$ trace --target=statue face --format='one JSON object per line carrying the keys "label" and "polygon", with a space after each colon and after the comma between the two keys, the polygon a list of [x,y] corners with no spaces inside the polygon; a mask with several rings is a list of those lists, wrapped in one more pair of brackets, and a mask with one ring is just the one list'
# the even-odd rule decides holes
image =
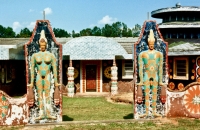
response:
{"label": "statue face", "polygon": [[40,43],[40,49],[41,51],[45,51],[46,49],[46,44],[45,40],[41,39],[43,40],[40,40],[39,45]]}
{"label": "statue face", "polygon": [[150,50],[153,50],[154,49],[154,45],[155,39],[151,39],[149,40],[148,38],[148,45]]}
{"label": "statue face", "polygon": [[154,44],[155,40],[153,31],[154,30],[150,29],[150,32],[148,36],[148,45],[150,50],[153,50],[154,48]]}

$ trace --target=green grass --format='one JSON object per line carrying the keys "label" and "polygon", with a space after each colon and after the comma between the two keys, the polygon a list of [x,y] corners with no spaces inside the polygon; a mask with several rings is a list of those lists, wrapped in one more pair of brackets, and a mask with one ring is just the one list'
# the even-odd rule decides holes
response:
{"label": "green grass", "polygon": [[63,121],[73,121],[98,120],[102,120],[121,119],[133,119],[133,106],[130,104],[114,104],[107,101],[106,101],[105,97],[81,97],[83,98],[78,97],[70,98],[64,97],[63,100]]}
{"label": "green grass", "polygon": [[137,122],[118,123],[108,123],[90,124],[78,124],[61,126],[55,127],[50,130],[81,130],[79,129],[84,130],[200,130],[200,120],[194,119],[196,120],[191,119],[187,118],[189,119],[176,119],[174,120],[178,122],[177,124],[169,123],[161,123],[161,124],[151,121]]}
{"label": "green grass", "polygon": [[[53,126],[48,126],[48,123],[43,126],[37,126],[33,127],[34,130],[38,128],[38,129],[42,129],[43,128],[46,130],[80,130],[200,130],[200,120],[198,119],[184,118],[162,118],[159,120],[153,121],[155,120],[126,120],[126,122],[113,122],[107,121],[107,123],[96,122],[90,123],[91,122],[83,123],[70,123],[70,121],[81,121],[104,120],[109,120],[128,119],[132,119],[133,117],[132,110],[133,112],[132,105],[130,104],[114,104],[107,101],[106,101],[105,97],[77,97],[71,98],[63,97],[63,121],[68,121],[69,124],[65,123],[67,124],[61,126],[57,126],[51,125]],[[1,127],[0,130],[20,130],[24,128],[23,126],[18,126],[14,127],[10,126],[12,127]],[[30,130],[32,127],[29,126]]]}

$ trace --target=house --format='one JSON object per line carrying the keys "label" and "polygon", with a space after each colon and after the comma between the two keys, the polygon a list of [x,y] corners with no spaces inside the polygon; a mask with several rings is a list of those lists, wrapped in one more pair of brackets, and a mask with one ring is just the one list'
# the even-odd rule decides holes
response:
{"label": "house", "polygon": [[[76,93],[92,93],[96,92],[99,93],[106,92],[110,93],[111,81],[111,72],[110,67],[113,66],[113,60],[115,60],[118,68],[118,92],[132,92],[132,76],[133,72],[132,59],[132,45],[138,38],[124,38],[126,37],[113,38],[86,36],[87,37],[69,38],[56,38],[57,42],[61,43],[63,46],[63,73],[62,71],[63,79],[63,84],[65,87],[68,83],[67,74],[67,68],[71,59],[72,65],[75,69],[74,81],[75,83]],[[6,92],[9,96],[22,95],[26,93],[25,59],[24,54],[24,44],[31,40],[28,38],[0,38],[0,89]],[[91,84],[94,86],[87,86]]]}

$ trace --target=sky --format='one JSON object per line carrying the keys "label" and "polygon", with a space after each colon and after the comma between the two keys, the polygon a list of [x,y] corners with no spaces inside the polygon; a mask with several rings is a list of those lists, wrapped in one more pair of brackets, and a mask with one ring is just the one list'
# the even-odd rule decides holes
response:
{"label": "sky", "polygon": [[19,34],[20,30],[26,27],[31,30],[34,28],[36,20],[40,20],[43,19],[43,12],[45,9],[45,19],[49,20],[51,24],[52,28],[60,28],[65,30],[70,33],[71,33],[73,29],[76,33],[84,29],[88,28],[92,28],[95,26],[102,27],[106,24],[111,24],[118,21],[125,23],[129,28],[133,28],[136,24],[143,25],[144,21],[148,19],[148,12],[149,12],[151,20],[156,20],[157,23],[160,23],[162,21],[159,19],[155,19],[151,17],[151,12],[158,9],[162,8],[173,7],[179,2],[182,6],[200,6],[200,1],[198,0],[138,0],[0,0],[0,25],[7,27],[12,27],[15,32]]}

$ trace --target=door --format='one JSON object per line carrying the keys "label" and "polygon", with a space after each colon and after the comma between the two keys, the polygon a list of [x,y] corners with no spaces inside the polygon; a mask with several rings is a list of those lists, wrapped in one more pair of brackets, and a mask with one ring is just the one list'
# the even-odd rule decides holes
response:
{"label": "door", "polygon": [[86,65],[86,92],[96,92],[96,67],[98,66],[94,65]]}

